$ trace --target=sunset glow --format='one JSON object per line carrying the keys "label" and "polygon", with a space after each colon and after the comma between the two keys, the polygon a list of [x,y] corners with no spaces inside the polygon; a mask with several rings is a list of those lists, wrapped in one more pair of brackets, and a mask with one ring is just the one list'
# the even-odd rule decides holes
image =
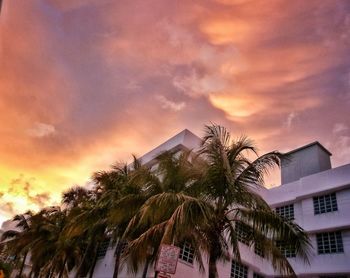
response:
{"label": "sunset glow", "polygon": [[350,61],[349,57],[350,37],[350,0],[273,1],[212,0],[184,1],[145,0],[125,1],[99,0],[4,0],[0,20],[0,222],[19,212],[59,203],[62,191],[75,184],[87,185],[92,172],[107,168],[116,161],[128,161],[132,154],[142,155],[186,127],[201,137],[204,125],[213,122],[226,126],[235,137],[245,134],[254,139],[262,153],[276,149],[284,151],[318,140],[333,153],[333,166],[350,162]]}

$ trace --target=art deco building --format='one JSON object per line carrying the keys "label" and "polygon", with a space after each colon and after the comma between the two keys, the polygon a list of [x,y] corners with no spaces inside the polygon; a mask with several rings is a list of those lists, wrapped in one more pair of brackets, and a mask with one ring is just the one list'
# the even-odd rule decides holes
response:
{"label": "art deco building", "polygon": [[[289,219],[293,219],[309,234],[313,247],[310,258],[310,265],[306,265],[295,257],[293,250],[284,250],[285,254],[299,277],[350,277],[350,163],[336,168],[331,168],[331,153],[318,142],[314,142],[289,152],[290,161],[282,161],[281,175],[282,185],[269,189],[261,189],[259,193],[276,212]],[[242,259],[240,263],[233,261],[229,263],[218,265],[219,277],[247,277],[251,278],[266,277],[275,277],[279,275],[274,272],[269,261],[265,260],[260,249],[249,247],[242,240],[240,247]],[[150,165],[156,164],[154,158],[161,152],[167,150],[182,150],[191,149],[195,150],[199,147],[200,139],[188,130],[184,130],[161,145],[146,154],[141,158],[143,163]],[[194,278],[207,277],[207,273],[200,273],[196,264],[193,259],[193,251],[189,245],[182,246],[176,273],[170,277],[182,278],[189,277]],[[94,274],[94,278],[107,278],[112,277],[114,266],[114,248],[107,242],[99,249],[99,260],[96,266]],[[120,273],[119,277],[142,277],[142,269],[136,276],[129,273],[124,268]],[[146,277],[154,277],[154,269],[150,267]]]}

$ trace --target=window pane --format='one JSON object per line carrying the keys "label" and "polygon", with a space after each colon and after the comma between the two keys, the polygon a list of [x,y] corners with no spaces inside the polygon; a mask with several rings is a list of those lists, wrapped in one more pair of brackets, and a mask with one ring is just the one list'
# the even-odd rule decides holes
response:
{"label": "window pane", "polygon": [[338,210],[337,206],[336,193],[333,193],[329,194],[321,196],[313,197],[314,210],[314,214],[326,213],[329,212],[336,211]]}
{"label": "window pane", "polygon": [[231,269],[231,273],[230,277],[233,278],[247,278],[248,276],[248,267],[233,260],[232,262]]}
{"label": "window pane", "polygon": [[341,233],[340,231],[335,231],[337,232],[332,232],[322,233],[316,234],[317,243],[318,251],[319,254],[340,253],[343,252],[343,245]]}
{"label": "window pane", "polygon": [[276,208],[276,213],[288,220],[294,220],[294,204],[290,204],[290,205],[279,207]]}
{"label": "window pane", "polygon": [[191,264],[193,263],[194,254],[194,250],[190,244],[191,243],[185,242],[181,245],[180,255],[179,253],[179,259],[180,259]]}

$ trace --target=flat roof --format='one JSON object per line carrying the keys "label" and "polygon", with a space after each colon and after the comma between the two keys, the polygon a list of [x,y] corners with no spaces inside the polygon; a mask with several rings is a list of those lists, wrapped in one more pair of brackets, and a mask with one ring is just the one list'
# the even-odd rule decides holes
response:
{"label": "flat roof", "polygon": [[191,149],[196,149],[200,146],[201,142],[201,138],[194,134],[190,131],[188,129],[184,129],[160,145],[143,155],[140,159],[143,165],[144,164],[152,163],[155,158],[161,153],[165,151],[171,150],[184,149],[182,148]]}
{"label": "flat roof", "polygon": [[297,148],[288,152],[284,153],[287,154],[291,154],[310,147],[314,145],[318,145],[320,148],[331,156],[332,156],[332,153],[328,150],[320,143],[318,141],[314,141],[314,142],[308,144]]}

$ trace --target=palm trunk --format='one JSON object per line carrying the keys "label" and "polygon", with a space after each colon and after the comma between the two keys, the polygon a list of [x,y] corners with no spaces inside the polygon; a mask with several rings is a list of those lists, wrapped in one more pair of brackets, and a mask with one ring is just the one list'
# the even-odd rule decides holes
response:
{"label": "palm trunk", "polygon": [[[224,222],[222,221],[218,221],[212,228],[209,232],[210,243],[209,248],[210,246],[209,253],[208,278],[218,278],[217,264],[218,260],[220,257],[220,241],[219,237],[223,232]],[[225,219],[220,217],[217,219]]]}
{"label": "palm trunk", "polygon": [[27,251],[24,255],[24,257],[22,261],[19,273],[17,277],[19,277],[20,278],[22,275],[24,267],[28,252]]}
{"label": "palm trunk", "polygon": [[208,275],[209,273],[208,277],[211,278],[218,278],[217,265],[216,266],[217,259],[215,255],[214,256],[213,252],[210,252],[209,257],[209,264]]}
{"label": "palm trunk", "polygon": [[146,278],[148,270],[149,262],[150,262],[150,258],[148,257],[147,257],[144,268],[142,278]]}
{"label": "palm trunk", "polygon": [[92,264],[89,275],[89,278],[92,278],[93,276],[94,271],[97,261],[97,252],[99,248],[100,244],[99,242],[98,242],[95,249],[94,256]]}
{"label": "palm trunk", "polygon": [[122,242],[120,241],[118,241],[115,254],[115,265],[114,269],[113,278],[118,278],[118,274],[119,270],[120,260],[122,248]]}
{"label": "palm trunk", "polygon": [[67,257],[65,257],[63,264],[63,265],[59,274],[58,278],[62,278],[64,271],[67,260]]}
{"label": "palm trunk", "polygon": [[90,249],[92,244],[92,240],[90,240],[88,244],[88,246],[87,246],[82,259],[80,264],[79,265],[77,269],[77,271],[75,275],[75,278],[79,278],[80,273],[81,273],[84,262],[87,256],[88,252]]}

